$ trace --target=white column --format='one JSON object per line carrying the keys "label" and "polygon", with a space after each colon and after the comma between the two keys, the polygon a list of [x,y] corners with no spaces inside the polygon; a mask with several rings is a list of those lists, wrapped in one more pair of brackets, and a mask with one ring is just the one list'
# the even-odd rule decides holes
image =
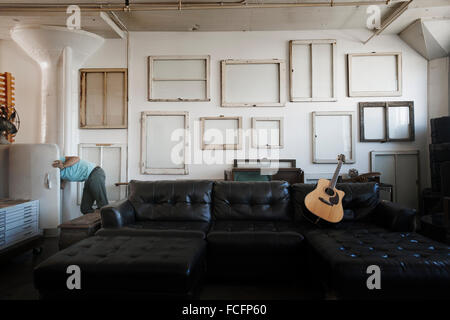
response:
{"label": "white column", "polygon": [[[97,50],[104,42],[103,38],[94,34],[79,30],[70,30],[62,27],[40,26],[22,26],[14,28],[11,32],[12,39],[31,57],[41,66],[42,74],[40,122],[40,143],[53,143],[59,145],[60,155],[77,155],[76,144],[78,140],[78,130],[74,116],[78,111],[78,105],[77,100],[73,99],[73,89],[78,82],[78,70],[87,58]],[[72,208],[76,207],[77,195],[77,184],[73,183],[64,189],[61,204],[63,221],[73,218]]]}

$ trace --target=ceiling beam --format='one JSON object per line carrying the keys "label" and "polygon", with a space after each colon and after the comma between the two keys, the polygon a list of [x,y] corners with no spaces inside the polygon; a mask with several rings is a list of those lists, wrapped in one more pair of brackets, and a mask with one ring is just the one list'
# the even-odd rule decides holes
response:
{"label": "ceiling beam", "polygon": [[120,38],[125,39],[127,36],[126,32],[120,27],[116,23],[110,16],[108,13],[104,12],[100,12],[100,16],[104,21],[104,22],[110,26],[112,30],[116,32],[119,36]]}
{"label": "ceiling beam", "polygon": [[375,32],[365,41],[363,41],[363,44],[367,44],[370,40],[379,35],[391,24],[408,9],[409,4],[413,2],[413,0],[409,0],[406,2],[404,2],[399,5],[382,23],[380,28]]}

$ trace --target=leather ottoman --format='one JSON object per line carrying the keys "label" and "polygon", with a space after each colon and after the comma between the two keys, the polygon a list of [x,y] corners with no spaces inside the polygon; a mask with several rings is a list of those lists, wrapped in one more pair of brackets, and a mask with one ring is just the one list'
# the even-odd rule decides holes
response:
{"label": "leather ottoman", "polygon": [[[34,271],[34,280],[35,286],[43,299],[79,298],[129,297],[152,297],[171,298],[190,297],[195,294],[198,283],[201,279],[205,268],[205,241],[199,239],[147,237],[107,237],[95,236],[77,243],[68,248],[57,253],[36,267]],[[79,266],[81,288],[68,290],[67,285],[68,279],[73,273],[67,273],[67,268],[72,265]]]}

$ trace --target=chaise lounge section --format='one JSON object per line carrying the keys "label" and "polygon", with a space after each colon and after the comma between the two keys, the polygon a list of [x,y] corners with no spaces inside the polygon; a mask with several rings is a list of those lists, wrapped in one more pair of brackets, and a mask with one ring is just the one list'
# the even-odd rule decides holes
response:
{"label": "chaise lounge section", "polygon": [[[298,183],[292,187],[295,200],[296,216],[300,223],[309,251],[308,261],[312,272],[316,275],[317,281],[323,284],[334,297],[342,299],[365,299],[380,298],[384,299],[425,298],[441,298],[447,295],[450,287],[450,249],[447,245],[433,241],[416,233],[416,213],[414,209],[409,209],[393,203],[379,200],[378,185],[374,183],[356,184],[338,184],[337,188],[342,190],[346,193],[343,203],[345,214],[344,221],[336,225],[328,225],[318,228],[308,223],[301,223],[305,215],[304,198],[315,186]],[[367,268],[372,265],[378,266],[380,270],[381,290],[369,290],[366,282],[371,273],[367,273]]]}

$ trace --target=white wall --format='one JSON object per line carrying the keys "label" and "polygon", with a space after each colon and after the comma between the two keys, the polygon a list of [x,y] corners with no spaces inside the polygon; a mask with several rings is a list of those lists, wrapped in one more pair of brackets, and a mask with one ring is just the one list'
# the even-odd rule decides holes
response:
{"label": "white wall", "polygon": [[[312,164],[311,131],[312,111],[353,111],[357,114],[358,101],[379,101],[414,100],[415,106],[416,141],[403,143],[359,143],[359,127],[357,133],[356,164],[344,166],[344,171],[356,167],[361,173],[369,171],[369,152],[373,150],[405,150],[418,149],[421,153],[422,188],[428,184],[427,128],[428,124],[427,95],[427,61],[395,35],[379,36],[364,46],[360,41],[367,38],[367,31],[339,31],[234,32],[183,33],[134,32],[130,34],[129,63],[129,130],[115,130],[75,130],[72,143],[123,143],[128,143],[128,179],[140,179],[145,180],[166,179],[223,178],[223,171],[231,165],[190,165],[190,175],[141,175],[139,166],[140,156],[140,112],[155,110],[189,111],[191,129],[201,116],[236,115],[242,116],[244,129],[251,128],[251,116],[283,116],[285,120],[285,148],[280,150],[280,158],[296,158],[298,166],[308,173],[328,173],[334,171],[335,164]],[[296,39],[337,39],[337,102],[288,103],[282,108],[220,108],[220,59],[261,59],[272,58],[285,59],[288,67],[288,41]],[[147,56],[152,55],[190,55],[211,55],[211,102],[148,102],[147,97]],[[403,97],[362,98],[347,98],[346,54],[372,51],[401,51],[403,55]],[[40,71],[38,66],[11,41],[0,41],[0,71],[10,71],[19,79],[17,87],[18,108],[26,108],[22,113],[22,128],[17,140],[21,142],[37,142],[38,115],[36,111],[40,102]],[[127,67],[127,48],[125,40],[109,40],[81,67],[86,68],[102,67],[121,68]],[[65,209],[64,220],[78,216],[79,208],[76,204],[75,182],[64,195],[71,198],[71,205]],[[72,113],[78,125],[79,83],[73,89],[74,108]],[[198,141],[192,141],[193,147],[192,152],[201,152]],[[284,94],[288,102],[288,85]],[[289,85],[288,72],[284,77]]]}
{"label": "white wall", "polygon": [[35,120],[40,118],[39,114],[41,99],[40,91],[41,81],[41,70],[37,63],[31,58],[12,40],[0,40],[0,72],[10,72],[15,78],[15,88],[16,108],[20,117],[21,125],[20,129],[14,140],[18,143],[37,143],[39,140],[39,122]]}
{"label": "white wall", "polygon": [[[236,115],[243,116],[243,129],[251,128],[251,116],[285,116],[285,148],[280,150],[280,158],[296,158],[298,167],[304,169],[305,173],[326,173],[334,171],[335,165],[329,164],[313,164],[311,137],[312,111],[353,111],[357,114],[357,105],[359,101],[379,101],[412,100],[415,104],[416,141],[412,142],[398,143],[357,143],[356,163],[344,166],[344,172],[355,166],[361,173],[369,171],[369,152],[373,150],[404,150],[419,149],[421,154],[421,172],[422,188],[427,180],[428,162],[426,153],[427,145],[427,61],[402,41],[398,36],[393,35],[379,36],[364,46],[360,41],[367,38],[367,31],[307,31],[253,32],[218,32],[184,33],[168,32],[164,33],[136,32],[130,35],[129,96],[129,159],[129,179],[140,179],[144,180],[165,179],[222,178],[224,170],[231,165],[190,165],[190,175],[171,176],[167,175],[141,175],[139,166],[140,158],[140,111],[156,110],[189,111],[191,129],[201,116]],[[287,103],[285,108],[220,108],[220,59],[285,59],[288,65],[288,41],[295,39],[337,39],[337,102]],[[148,102],[147,97],[147,56],[152,55],[211,55],[211,102]],[[346,53],[371,52],[373,51],[386,52],[399,51],[403,53],[403,95],[399,97],[357,98],[347,98]],[[201,152],[198,141],[191,141],[197,145],[193,147],[192,152]],[[288,102],[288,85],[284,93]],[[359,128],[356,140],[359,141]],[[285,77],[288,84],[288,72]]]}

